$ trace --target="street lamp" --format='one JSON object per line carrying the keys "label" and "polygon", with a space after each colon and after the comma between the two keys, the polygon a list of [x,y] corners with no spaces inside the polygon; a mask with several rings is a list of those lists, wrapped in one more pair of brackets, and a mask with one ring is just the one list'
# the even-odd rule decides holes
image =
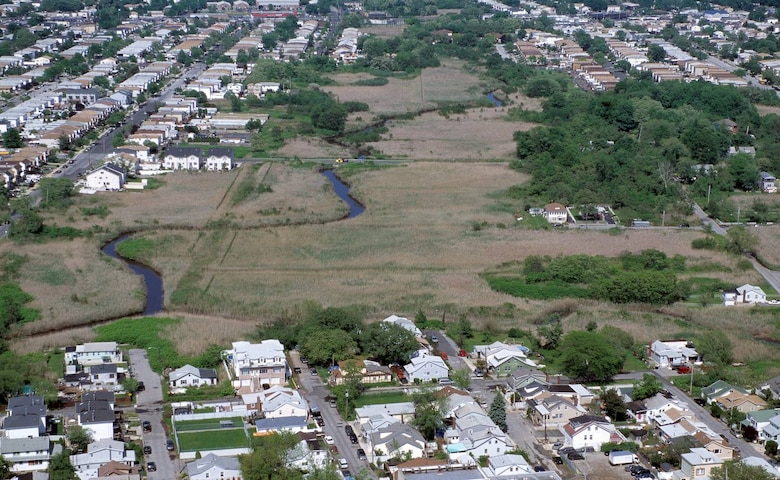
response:
{"label": "street lamp", "polygon": [[345,391],[345,411],[344,413],[346,418],[344,419],[348,421],[348,416],[349,407],[348,409],[349,395],[349,391]]}

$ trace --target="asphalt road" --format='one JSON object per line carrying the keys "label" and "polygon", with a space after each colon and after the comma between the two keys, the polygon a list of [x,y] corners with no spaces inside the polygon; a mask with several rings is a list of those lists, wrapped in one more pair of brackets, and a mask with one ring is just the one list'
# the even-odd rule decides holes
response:
{"label": "asphalt road", "polygon": [[171,457],[166,449],[166,441],[168,437],[165,431],[162,414],[163,400],[162,382],[160,376],[152,370],[149,363],[147,350],[133,348],[130,352],[130,362],[137,380],[144,383],[145,391],[137,393],[136,409],[140,421],[150,421],[152,428],[151,432],[143,433],[144,444],[152,447],[152,454],[145,457],[144,468],[147,462],[152,461],[156,463],[157,471],[148,473],[149,480],[171,480],[179,477],[180,464],[175,457]]}
{"label": "asphalt road", "polygon": [[320,376],[309,374],[309,367],[301,362],[298,351],[290,351],[290,357],[292,361],[291,366],[301,368],[301,374],[295,375],[295,379],[299,386],[299,390],[310,406],[315,404],[319,407],[325,424],[323,428],[324,435],[332,436],[339,453],[332,455],[336,462],[340,458],[345,458],[349,466],[349,470],[353,477],[359,472],[364,470],[368,473],[370,478],[377,478],[368,467],[367,461],[359,460],[357,456],[357,448],[362,448],[369,452],[364,439],[362,437],[360,429],[353,426],[355,432],[358,436],[359,444],[353,445],[346,434],[344,427],[346,423],[336,408],[329,406],[329,402],[324,399],[330,394]]}

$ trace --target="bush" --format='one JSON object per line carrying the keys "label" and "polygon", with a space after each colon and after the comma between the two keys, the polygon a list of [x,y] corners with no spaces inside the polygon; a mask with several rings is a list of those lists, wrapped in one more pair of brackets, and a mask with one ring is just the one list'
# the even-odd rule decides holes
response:
{"label": "bush", "polygon": [[702,249],[715,250],[718,246],[718,242],[712,237],[705,237],[707,238],[694,239],[691,243],[691,247],[694,249]]}
{"label": "bush", "polygon": [[358,86],[383,86],[388,84],[389,80],[385,77],[372,77],[374,78],[359,80],[353,83],[353,85]]}

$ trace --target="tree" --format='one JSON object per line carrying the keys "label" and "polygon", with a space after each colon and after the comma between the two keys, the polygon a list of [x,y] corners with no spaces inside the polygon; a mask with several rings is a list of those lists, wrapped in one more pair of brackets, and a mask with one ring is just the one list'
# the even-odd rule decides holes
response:
{"label": "tree", "polygon": [[651,44],[648,48],[648,59],[652,62],[662,62],[666,58],[667,54],[664,48],[659,45],[655,44]]}
{"label": "tree", "polygon": [[600,398],[602,404],[602,408],[607,416],[609,416],[614,421],[623,421],[626,417],[626,405],[618,391],[612,388],[610,388],[602,391]]}
{"label": "tree", "polygon": [[414,334],[402,326],[387,322],[376,322],[368,325],[362,329],[359,340],[361,349],[363,354],[371,357],[384,364],[395,363],[406,363],[409,359],[409,355],[418,348],[418,344]]}
{"label": "tree", "polygon": [[778,449],[778,442],[774,440],[767,440],[765,443],[765,454],[769,456],[773,456],[777,455]]}
{"label": "tree", "polygon": [[79,425],[74,425],[68,429],[66,437],[73,452],[76,453],[81,453],[86,452],[88,445],[94,441],[90,430],[85,429]]}
{"label": "tree", "polygon": [[772,480],[776,478],[760,466],[747,465],[741,462],[734,462],[721,467],[714,468],[711,472],[710,476],[711,480]]}
{"label": "tree", "polygon": [[451,371],[450,376],[454,383],[457,388],[464,390],[468,390],[470,386],[471,380],[471,371],[467,368],[462,368]]}
{"label": "tree", "polygon": [[110,80],[105,76],[101,75],[93,78],[93,84],[102,88],[109,90],[111,89],[111,84]]}
{"label": "tree", "polygon": [[11,471],[12,463],[7,460],[2,456],[0,454],[0,480],[9,480],[15,477],[15,474]]}
{"label": "tree", "polygon": [[746,191],[751,191],[756,188],[759,176],[759,170],[754,157],[748,154],[742,154],[741,153],[732,156],[729,160],[727,170],[729,174],[734,181],[734,187]]}
{"label": "tree", "polygon": [[731,243],[729,249],[738,254],[749,253],[753,253],[758,246],[759,242],[758,237],[754,235],[743,226],[737,226],[729,229],[727,233]]}
{"label": "tree", "polygon": [[720,366],[729,365],[732,361],[732,345],[726,334],[719,330],[709,330],[701,334],[695,343],[696,349],[705,361],[712,362]]}
{"label": "tree", "polygon": [[444,422],[443,418],[446,408],[446,397],[437,398],[436,391],[429,387],[424,387],[412,395],[412,401],[415,407],[415,417],[411,422],[423,436],[428,441],[434,440],[436,432],[444,427]]}
{"label": "tree", "polygon": [[489,418],[500,428],[502,432],[506,432],[508,428],[506,420],[506,402],[502,392],[497,389],[493,400],[490,406],[488,414]]}
{"label": "tree", "polygon": [[67,450],[63,450],[62,452],[52,457],[51,457],[48,469],[49,476],[49,480],[78,480],[79,478],[75,472],[75,468],[70,461],[70,452]]}
{"label": "tree", "polygon": [[546,340],[542,346],[546,349],[553,350],[557,348],[561,338],[563,335],[563,329],[560,320],[556,320],[549,324],[541,326],[537,329],[538,334]]}
{"label": "tree", "polygon": [[580,380],[596,382],[603,382],[619,372],[623,365],[625,358],[625,351],[615,347],[599,333],[595,332],[572,331],[563,337],[560,348],[562,369],[564,373]]}
{"label": "tree", "polygon": [[659,380],[653,374],[643,374],[642,380],[637,384],[635,386],[633,390],[633,396],[634,400],[641,400],[652,397],[663,390],[663,386]]}
{"label": "tree", "polygon": [[125,391],[132,394],[137,392],[139,385],[139,381],[135,378],[128,376],[122,381],[122,385]]}
{"label": "tree", "polygon": [[346,331],[339,329],[325,330],[316,335],[310,335],[307,339],[301,346],[301,353],[307,357],[312,364],[325,364],[329,363],[333,364],[339,361],[345,360],[354,356],[357,351],[357,346],[354,341]]}
{"label": "tree", "polygon": [[40,233],[43,228],[43,221],[41,217],[31,209],[24,209],[17,212],[17,214],[13,220],[9,229],[9,236],[15,239],[26,238]]}
{"label": "tree", "polygon": [[65,208],[71,204],[71,198],[75,193],[73,181],[66,178],[57,178],[47,177],[40,180],[37,191],[41,192],[42,198],[41,208],[53,207],[58,208]]}
{"label": "tree", "polygon": [[247,480],[302,480],[303,476],[301,472],[287,467],[287,453],[296,446],[300,439],[295,434],[288,432],[282,432],[271,435],[260,437],[253,437],[253,448],[252,453],[238,456],[243,478]]}
{"label": "tree", "polygon": [[19,131],[15,128],[10,128],[4,133],[2,138],[4,147],[10,149],[22,148],[24,146],[24,142],[21,136]]}

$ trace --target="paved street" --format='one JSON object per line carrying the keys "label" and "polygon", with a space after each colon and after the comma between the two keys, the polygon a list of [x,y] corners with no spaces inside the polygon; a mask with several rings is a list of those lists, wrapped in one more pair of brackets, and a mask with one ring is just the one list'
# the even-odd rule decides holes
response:
{"label": "paved street", "polygon": [[149,473],[148,478],[152,480],[156,479],[167,480],[178,478],[178,473],[181,465],[179,461],[171,458],[166,448],[167,437],[165,431],[162,417],[163,395],[161,380],[159,375],[151,369],[148,359],[148,351],[141,349],[131,349],[130,354],[130,362],[137,380],[144,383],[146,390],[137,394],[136,408],[140,421],[150,421],[153,431],[143,434],[144,445],[151,446],[153,454],[146,456],[145,462],[154,461],[158,471]]}
{"label": "paved street", "polygon": [[291,367],[301,368],[301,374],[294,377],[298,383],[301,393],[310,405],[317,405],[320,410],[325,424],[323,428],[324,434],[332,436],[339,453],[334,458],[345,458],[349,465],[349,470],[353,476],[364,469],[370,473],[371,478],[376,478],[369,468],[367,461],[360,461],[357,456],[357,448],[363,447],[368,452],[365,443],[361,437],[361,432],[359,428],[354,428],[359,440],[360,445],[353,445],[347,436],[344,428],[346,424],[336,408],[329,406],[329,402],[324,398],[329,395],[329,391],[318,375],[310,375],[308,366],[300,361],[300,357],[298,351],[291,351],[290,356],[292,363]]}
{"label": "paved street", "polygon": [[685,393],[675,386],[664,377],[656,371],[653,371],[668,392],[672,393],[676,398],[687,402],[698,420],[704,423],[715,432],[722,436],[733,446],[739,449],[742,457],[755,456],[763,457],[763,453],[755,449],[753,445],[740,438],[735,437],[727,426],[713,417],[707,409],[697,404]]}

